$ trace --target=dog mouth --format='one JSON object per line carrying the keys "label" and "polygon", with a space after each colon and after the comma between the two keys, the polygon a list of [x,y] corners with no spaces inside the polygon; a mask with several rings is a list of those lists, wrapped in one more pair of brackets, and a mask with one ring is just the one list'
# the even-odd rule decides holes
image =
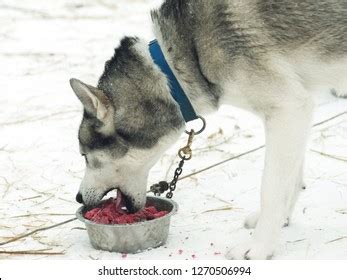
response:
{"label": "dog mouth", "polygon": [[140,210],[135,207],[134,203],[134,199],[133,199],[128,195],[124,194],[119,187],[115,188],[112,188],[105,192],[102,198],[104,197],[110,192],[114,190],[116,190],[116,198],[111,198],[114,199],[115,199],[115,207],[117,211],[118,212],[122,212],[126,211],[129,213],[134,213],[138,210]]}

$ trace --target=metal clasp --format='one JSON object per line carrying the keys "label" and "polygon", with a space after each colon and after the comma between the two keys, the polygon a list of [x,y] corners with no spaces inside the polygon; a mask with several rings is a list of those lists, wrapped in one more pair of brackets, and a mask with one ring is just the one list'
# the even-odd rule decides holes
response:
{"label": "metal clasp", "polygon": [[191,130],[189,134],[189,136],[188,141],[186,146],[182,148],[178,151],[178,154],[180,158],[186,160],[190,160],[192,157],[192,151],[191,147],[195,134],[194,130]]}
{"label": "metal clasp", "polygon": [[196,132],[192,129],[189,131],[185,130],[185,131],[189,136],[188,141],[186,146],[182,148],[178,151],[178,154],[180,158],[186,160],[190,160],[192,157],[192,151],[191,146],[195,135],[198,135],[204,131],[206,127],[206,121],[203,117],[199,116],[198,115],[198,120],[199,118],[202,122],[202,126],[201,129]]}

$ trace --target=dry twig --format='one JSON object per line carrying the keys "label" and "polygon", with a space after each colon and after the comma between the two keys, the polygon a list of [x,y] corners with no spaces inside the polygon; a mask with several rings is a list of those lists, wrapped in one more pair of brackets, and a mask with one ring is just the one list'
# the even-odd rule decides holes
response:
{"label": "dry twig", "polygon": [[347,111],[343,111],[345,112],[342,112],[338,114],[333,116],[328,119],[322,121],[313,125],[313,127],[316,127],[331,121],[344,115],[347,113]]}
{"label": "dry twig", "polygon": [[15,183],[19,182],[19,180],[11,182],[8,181],[6,177],[0,176],[1,180],[2,178],[5,184],[0,184],[1,185],[5,186],[5,188],[4,192],[2,196],[2,198],[6,198],[5,197],[7,194],[9,190]]}
{"label": "dry twig", "polygon": [[265,145],[261,145],[261,146],[238,155],[232,157],[207,167],[192,173],[182,177],[178,180],[182,180],[193,176],[221,165],[232,160],[240,158],[244,156],[255,152],[265,147]]}
{"label": "dry twig", "polygon": [[17,255],[64,255],[65,253],[64,251],[60,252],[45,252],[40,250],[36,250],[18,251],[12,251],[0,250],[0,254]]}
{"label": "dry twig", "polygon": [[345,236],[338,238],[327,242],[324,244],[329,244],[335,242],[345,239],[347,239],[347,236]]}
{"label": "dry twig", "polygon": [[67,220],[57,224],[55,224],[51,226],[39,228],[37,229],[24,234],[16,236],[11,239],[7,241],[3,242],[0,243],[0,246],[11,243],[29,236],[41,231],[43,231],[58,227],[65,224],[69,223],[77,219],[78,218],[73,218],[68,220]]}
{"label": "dry twig", "polygon": [[38,196],[34,196],[25,198],[18,200],[21,201],[32,200],[33,199],[43,197],[40,195],[36,195]]}
{"label": "dry twig", "polygon": [[306,240],[305,237],[304,239],[300,239],[292,241],[288,241],[285,243],[292,243],[290,244],[295,243],[301,242]]}
{"label": "dry twig", "polygon": [[337,160],[344,162],[347,162],[347,158],[340,157],[333,155],[329,154],[319,151],[312,149],[310,149],[310,151],[321,155],[327,157]]}
{"label": "dry twig", "polygon": [[30,214],[21,215],[13,216],[9,217],[8,219],[22,218],[27,217],[44,216],[72,216],[76,214],[70,214],[66,213],[68,214],[60,213],[32,213]]}
{"label": "dry twig", "polygon": [[213,209],[208,210],[201,212],[201,214],[213,212],[225,211],[234,210],[238,210],[241,208],[236,208],[229,206],[225,206],[227,207],[224,207]]}
{"label": "dry twig", "polygon": [[337,212],[337,213],[345,215],[346,213],[347,215],[347,209],[340,209],[335,211]]}

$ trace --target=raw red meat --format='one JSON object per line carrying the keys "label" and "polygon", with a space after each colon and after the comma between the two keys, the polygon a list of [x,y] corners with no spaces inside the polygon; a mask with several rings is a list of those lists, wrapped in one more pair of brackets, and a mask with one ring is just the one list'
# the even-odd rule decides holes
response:
{"label": "raw red meat", "polygon": [[100,206],[91,210],[86,212],[84,215],[85,218],[99,224],[131,224],[142,221],[151,220],[165,216],[169,211],[159,211],[153,206],[146,207],[138,212],[131,214],[123,207],[121,205],[119,201],[121,199],[115,199],[111,198],[106,201]]}

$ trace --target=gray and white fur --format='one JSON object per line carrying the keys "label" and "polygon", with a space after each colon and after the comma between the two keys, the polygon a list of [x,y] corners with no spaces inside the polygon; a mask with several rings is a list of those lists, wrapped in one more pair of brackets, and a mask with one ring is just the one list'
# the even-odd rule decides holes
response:
{"label": "gray and white fur", "polygon": [[[230,104],[252,111],[263,120],[266,134],[266,150],[264,171],[261,186],[261,209],[247,218],[245,224],[248,228],[255,228],[252,237],[234,247],[227,253],[227,257],[233,259],[266,259],[271,257],[275,251],[283,224],[290,218],[303,182],[304,158],[314,105],[314,93],[317,89],[328,90],[334,88],[340,96],[347,96],[347,0],[333,0],[166,0],[159,9],[152,12],[155,33],[167,60],[198,114],[203,115],[216,111],[221,104]],[[90,206],[98,203],[107,191],[116,187],[124,194],[129,209],[135,211],[144,206],[146,195],[146,184],[148,173],[160,155],[176,141],[184,129],[184,121],[178,106],[170,95],[167,78],[152,61],[146,42],[137,38],[125,37],[108,62],[96,88],[75,79],[71,79],[71,85],[84,107],[84,114],[79,133],[80,148],[87,161],[86,172],[79,191],[78,200]]]}

